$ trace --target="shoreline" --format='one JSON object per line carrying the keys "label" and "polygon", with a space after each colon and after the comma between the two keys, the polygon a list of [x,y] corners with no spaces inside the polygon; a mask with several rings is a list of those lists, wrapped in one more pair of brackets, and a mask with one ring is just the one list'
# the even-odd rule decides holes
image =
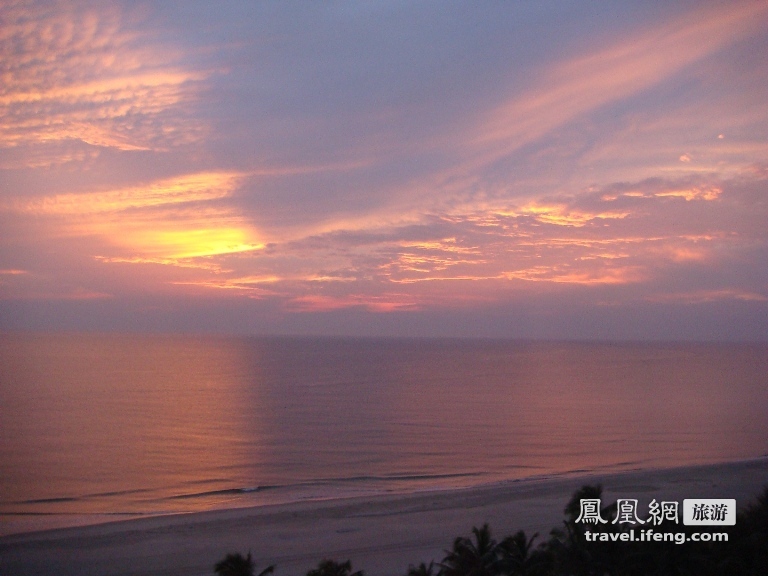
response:
{"label": "shoreline", "polygon": [[440,560],[455,536],[468,535],[472,527],[488,522],[495,537],[500,538],[523,528],[529,536],[538,531],[542,542],[552,528],[562,525],[563,509],[574,491],[585,484],[603,484],[605,501],[612,502],[618,497],[637,498],[643,511],[652,498],[682,501],[686,498],[736,498],[739,508],[749,503],[768,485],[768,456],[725,463],[548,478],[512,480],[467,488],[296,502],[167,515],[0,536],[0,573],[29,574],[56,572],[60,574],[212,574],[212,565],[227,553],[252,551],[258,566],[277,564],[276,575],[302,574],[326,557],[340,560],[351,559],[355,569],[363,569],[368,576],[405,573],[409,564]]}
{"label": "shoreline", "polygon": [[[768,459],[768,454],[763,456],[727,461],[686,464],[678,467],[624,468],[617,465],[585,469],[578,469],[538,474],[517,478],[496,479],[464,486],[439,486],[404,489],[358,491],[322,496],[301,497],[297,499],[275,500],[255,503],[247,499],[208,508],[170,511],[142,512],[37,512],[6,513],[0,515],[17,519],[0,523],[0,539],[19,535],[69,529],[171,517],[223,513],[280,506],[362,500],[369,501],[381,498],[393,498],[431,494],[447,494],[506,487],[519,484],[544,483],[577,478],[585,480],[592,477],[608,477],[628,474],[668,470],[744,464]],[[242,490],[245,494],[259,490]],[[234,492],[239,489],[230,489]]]}

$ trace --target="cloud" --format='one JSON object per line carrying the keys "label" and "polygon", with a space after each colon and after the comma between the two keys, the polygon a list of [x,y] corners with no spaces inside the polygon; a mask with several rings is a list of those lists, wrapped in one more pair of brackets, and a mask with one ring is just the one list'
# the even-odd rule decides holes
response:
{"label": "cloud", "polygon": [[119,212],[132,209],[153,208],[170,205],[214,200],[228,197],[243,175],[238,173],[204,172],[179,176],[148,183],[144,185],[134,186],[113,190],[97,191],[89,193],[68,193],[31,200],[16,199],[0,205],[0,209],[40,215],[82,215]]}
{"label": "cloud", "polygon": [[720,290],[696,290],[688,292],[655,294],[646,298],[647,301],[653,302],[670,303],[697,304],[720,301],[721,300],[737,300],[750,302],[768,302],[768,295],[734,289],[722,289]]}
{"label": "cloud", "polygon": [[768,8],[759,2],[665,6],[663,11],[626,3],[606,17],[546,4],[525,8],[505,3],[458,11],[431,6],[389,5],[351,11],[327,5],[298,8],[258,5],[56,2],[6,2],[0,34],[0,227],[0,286],[5,297],[98,297],[103,303],[137,301],[150,294],[258,311],[276,322],[315,315],[451,315],[457,310],[522,308],[535,299],[542,315],[559,301],[588,306],[681,306],[686,303],[762,306],[767,293],[764,188],[768,180],[765,99],[764,31]]}
{"label": "cloud", "polygon": [[[515,62],[494,59],[496,76],[521,79],[504,83],[489,76],[467,95],[463,106],[456,103],[458,89],[451,85],[442,93],[398,107],[390,103],[370,109],[355,101],[353,114],[345,107],[315,111],[305,85],[296,88],[308,101],[284,121],[292,146],[279,139],[275,149],[255,138],[254,147],[267,153],[325,156],[357,166],[348,172],[261,180],[241,203],[263,227],[299,230],[299,234],[328,232],[340,219],[362,228],[416,218],[425,213],[447,213],[453,208],[467,213],[487,199],[535,198],[555,186],[562,190],[596,182],[600,185],[625,176],[635,180],[654,175],[675,176],[702,170],[713,172],[727,157],[734,173],[744,166],[744,156],[765,153],[765,144],[739,142],[728,152],[716,137],[722,127],[712,119],[722,119],[723,105],[698,94],[678,94],[670,88],[683,71],[687,73],[759,31],[768,14],[764,5],[755,2],[701,7],[666,21],[658,19],[622,29],[607,42],[583,42],[569,53],[537,62],[537,69],[522,76]],[[693,125],[712,130],[706,145],[682,147],[695,162],[678,162],[682,143],[667,144],[671,135],[684,142]],[[672,110],[642,102],[638,96],[657,90],[676,104]],[[327,103],[337,99],[349,105],[341,91],[325,84],[317,99]],[[274,119],[266,114],[240,128],[261,135],[263,123],[272,127]],[[433,74],[452,72],[459,82],[463,74],[447,61]],[[610,105],[619,108],[607,118],[597,116]],[[595,165],[606,175],[604,180],[589,171]],[[495,92],[488,96],[485,86],[494,81]],[[363,87],[351,82],[350,90],[364,92]],[[285,210],[288,202],[306,209]],[[366,62],[373,57],[364,52],[359,58]],[[469,63],[475,55],[470,51],[465,57]],[[275,115],[286,111],[275,105]],[[694,105],[684,100],[696,97]]]}
{"label": "cloud", "polygon": [[765,5],[753,2],[736,5],[725,10],[721,7],[705,9],[628,38],[607,48],[563,62],[545,74],[540,86],[503,104],[491,112],[479,128],[471,141],[478,150],[477,162],[492,162],[577,116],[613,101],[627,97],[656,84],[680,70],[748,34],[755,32],[768,11]]}
{"label": "cloud", "polygon": [[[696,104],[684,103],[667,115],[660,107],[629,106],[629,114],[620,105],[654,89],[665,87],[683,72],[722,52],[726,48],[758,33],[768,14],[768,8],[762,3],[749,2],[703,7],[666,22],[658,22],[630,31],[612,42],[577,50],[577,54],[545,65],[524,86],[513,84],[507,89],[508,95],[495,105],[477,109],[473,117],[459,117],[442,135],[420,142],[430,153],[414,151],[415,155],[429,158],[440,157],[432,172],[413,179],[408,186],[411,198],[419,198],[424,209],[426,203],[457,204],[475,202],[482,194],[508,197],[539,193],[546,175],[557,177],[573,173],[574,162],[588,166],[589,154],[597,158],[597,150],[615,141],[615,131],[625,123],[632,132],[633,142],[619,142],[600,169],[608,173],[631,168],[636,179],[650,168],[668,170],[672,162],[659,166],[658,152],[674,130],[675,115],[686,114],[677,130],[689,130],[698,123],[708,126],[702,115],[713,115],[706,98],[697,97]],[[713,149],[718,128],[714,133],[708,149],[696,149],[697,169],[713,170],[713,157],[723,161],[723,148]],[[617,112],[609,119],[599,117],[599,112],[609,106],[617,107]],[[735,151],[732,155],[739,169],[745,164]],[[657,124],[656,128],[636,125],[641,120]],[[717,103],[714,114],[723,115],[723,104]],[[570,124],[578,124],[573,135],[568,130]],[[764,154],[766,146],[754,143]],[[563,145],[571,146],[572,150],[558,150]],[[680,157],[679,150],[669,160]]]}
{"label": "cloud", "polygon": [[190,267],[193,258],[255,250],[263,247],[251,225],[231,207],[216,202],[229,198],[243,178],[243,174],[232,172],[202,172],[169,178],[130,187],[81,193],[70,193],[25,200],[12,198],[0,205],[0,211],[49,218],[52,226],[61,234],[80,237],[98,236],[105,244],[100,248],[108,253],[98,255],[102,262],[162,263]]}
{"label": "cloud", "polygon": [[384,313],[401,310],[415,310],[420,307],[412,295],[404,294],[360,295],[353,294],[342,298],[319,295],[312,295],[300,296],[289,300],[286,305],[287,310],[297,312],[322,312],[350,308],[363,308],[373,312]]}
{"label": "cloud", "polygon": [[49,3],[16,2],[2,8],[3,26],[0,35],[0,62],[2,78],[0,95],[0,148],[33,148],[31,166],[61,163],[70,153],[60,147],[68,143],[79,142],[93,147],[122,150],[160,150],[200,140],[205,127],[189,113],[188,105],[195,101],[200,85],[208,73],[189,69],[184,65],[181,53],[161,44],[158,40],[140,32],[138,27],[118,4],[97,6],[60,1]]}
{"label": "cloud", "polygon": [[692,301],[701,299],[702,283],[708,284],[706,294],[722,295],[747,294],[760,296],[740,299],[759,303],[768,286],[722,276],[718,271],[730,258],[760,258],[749,251],[763,243],[756,228],[742,225],[767,216],[747,198],[766,181],[758,175],[727,181],[699,178],[680,180],[652,179],[634,183],[613,184],[581,194],[551,196],[536,203],[487,207],[482,211],[425,215],[420,222],[380,226],[364,230],[337,228],[333,231],[285,242],[268,243],[258,250],[188,259],[190,269],[194,262],[205,262],[209,269],[200,268],[198,276],[174,284],[179,288],[284,302],[287,310],[301,312],[361,307],[375,311],[462,307],[471,302],[517,300],[543,290],[556,294],[575,287],[593,290],[611,287],[617,300],[637,301],[637,289],[644,293],[644,301],[667,302],[670,294],[690,294]]}

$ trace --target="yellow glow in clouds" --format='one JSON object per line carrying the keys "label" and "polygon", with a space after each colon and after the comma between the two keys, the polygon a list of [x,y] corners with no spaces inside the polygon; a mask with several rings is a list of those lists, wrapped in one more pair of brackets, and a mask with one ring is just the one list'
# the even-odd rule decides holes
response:
{"label": "yellow glow in clouds", "polygon": [[[55,218],[57,224],[69,236],[100,237],[113,247],[124,248],[117,255],[109,248],[110,256],[127,257],[152,257],[156,263],[162,259],[168,264],[175,265],[174,259],[185,259],[233,253],[257,249],[263,246],[249,223],[231,207],[215,203],[229,197],[241,178],[240,173],[205,172],[166,179],[139,186],[86,193],[69,193],[37,199],[23,204],[16,203],[6,207],[13,211]],[[103,257],[102,261],[113,261],[111,257]]]}
{"label": "yellow glow in clouds", "polygon": [[143,253],[151,253],[170,258],[191,258],[241,252],[259,248],[263,245],[253,243],[248,230],[242,227],[228,227],[221,226],[217,227],[168,230],[140,230],[130,236],[131,244],[135,247],[140,248]]}

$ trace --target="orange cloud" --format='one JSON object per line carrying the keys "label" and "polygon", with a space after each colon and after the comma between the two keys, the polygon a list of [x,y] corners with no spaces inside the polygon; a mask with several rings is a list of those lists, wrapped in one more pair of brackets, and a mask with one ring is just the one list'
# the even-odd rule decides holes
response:
{"label": "orange cloud", "polygon": [[751,2],[706,9],[627,39],[610,47],[567,61],[552,68],[538,87],[497,107],[478,126],[470,144],[475,153],[471,161],[462,165],[454,175],[495,161],[580,115],[654,85],[685,67],[750,33],[757,31],[768,7],[765,3]]}
{"label": "orange cloud", "polygon": [[[138,224],[124,224],[118,235],[112,235],[111,241],[142,253],[164,257],[169,260],[182,260],[250,251],[262,248],[264,245],[254,240],[252,233],[243,222],[238,225],[230,225],[226,222],[217,222],[204,219],[189,219],[180,223],[153,218],[148,222],[142,222]],[[101,227],[92,226],[89,230],[96,231]],[[108,230],[99,230],[109,235]]]}
{"label": "orange cloud", "polygon": [[379,296],[367,295],[351,295],[343,297],[335,297],[319,295],[309,295],[296,297],[289,300],[286,306],[288,310],[300,312],[322,312],[348,308],[361,307],[373,312],[385,313],[400,310],[414,310],[419,307],[413,296],[402,294],[384,294]]}
{"label": "orange cloud", "polygon": [[29,272],[25,270],[15,269],[2,269],[4,270],[0,270],[0,275],[13,275],[11,276],[28,274]]}
{"label": "orange cloud", "polygon": [[213,200],[228,197],[242,177],[240,173],[214,172],[203,172],[164,179],[144,185],[121,188],[114,190],[98,191],[86,193],[70,193],[24,201],[18,200],[6,203],[4,209],[35,214],[66,215],[80,215],[119,212],[130,209],[137,209]]}
{"label": "orange cloud", "polygon": [[167,258],[145,257],[117,257],[95,256],[95,259],[100,262],[109,263],[144,264],[153,264],[165,266],[172,266],[180,268],[188,268],[212,271],[216,273],[226,272],[219,263],[204,260],[189,258]]}
{"label": "orange cloud", "polygon": [[[0,95],[0,148],[50,146],[46,153],[49,164],[60,163],[59,154],[68,152],[50,148],[54,144],[77,141],[93,146],[123,150],[158,150],[200,139],[204,127],[181,108],[194,100],[196,89],[207,73],[189,70],[179,63],[181,55],[139,33],[126,31],[126,17],[116,5],[102,6],[97,10],[77,7],[73,4],[55,3],[49,6],[17,4],[3,9],[3,26],[0,35],[0,61],[2,72]],[[39,151],[34,166],[42,162]]]}
{"label": "orange cloud", "polygon": [[615,267],[592,271],[580,270],[568,270],[568,266],[537,266],[532,268],[507,272],[502,273],[503,278],[511,280],[524,280],[534,282],[550,282],[560,284],[599,285],[609,285],[635,283],[644,280],[646,276],[640,267],[635,266]]}
{"label": "orange cloud", "polygon": [[685,199],[686,201],[697,200],[716,200],[722,192],[719,188],[710,188],[706,189],[694,188],[689,189],[679,190],[672,190],[655,193],[654,196],[659,197],[677,197]]}
{"label": "orange cloud", "polygon": [[[545,204],[533,202],[520,208],[518,213],[532,215],[541,222],[563,226],[571,226],[580,227],[596,219],[602,220],[607,219],[622,219],[630,214],[627,212],[616,212],[608,211],[597,213],[591,213],[571,208],[563,204]],[[515,215],[515,212],[500,212],[501,215]]]}
{"label": "orange cloud", "polygon": [[[688,214],[687,202],[675,202],[672,207],[668,200],[721,201],[711,208],[720,212],[724,206],[733,207],[731,198],[723,198],[722,186],[714,180],[691,185],[657,180],[643,181],[628,192],[604,192],[596,188],[584,194],[565,195],[504,207],[489,204],[478,211],[463,212],[455,207],[450,214],[425,216],[420,224],[404,224],[369,228],[367,232],[347,232],[340,230],[312,237],[312,242],[296,244],[306,271],[311,271],[313,266],[321,267],[328,282],[345,282],[351,292],[360,280],[377,282],[381,289],[394,284],[422,294],[422,305],[441,291],[440,284],[455,286],[446,290],[465,297],[498,289],[511,280],[551,285],[616,286],[649,282],[666,274],[678,264],[708,265],[718,252],[711,243],[733,242],[718,231],[699,227],[700,211]],[[276,261],[280,260],[281,247],[277,246],[273,252]],[[305,278],[291,277],[292,282],[306,282]],[[402,239],[402,230],[408,230],[409,240]],[[670,220],[670,210],[678,215]]]}
{"label": "orange cloud", "polygon": [[251,276],[249,277],[225,278],[211,278],[203,280],[179,281],[174,281],[170,283],[179,286],[184,286],[222,291],[229,291],[252,298],[262,298],[266,296],[277,296],[277,292],[262,287],[261,284],[271,284],[280,281],[280,278],[273,276],[265,277]]}
{"label": "orange cloud", "polygon": [[99,256],[101,263],[120,262],[171,264],[183,267],[200,267],[191,265],[190,259],[249,251],[262,248],[263,244],[247,220],[231,208],[214,205],[210,203],[230,197],[243,176],[237,173],[203,172],[164,179],[142,185],[83,193],[62,194],[31,200],[10,200],[0,206],[3,211],[50,217],[63,234],[82,237],[97,236],[104,239],[109,245],[123,247],[129,253],[111,254],[106,247]]}

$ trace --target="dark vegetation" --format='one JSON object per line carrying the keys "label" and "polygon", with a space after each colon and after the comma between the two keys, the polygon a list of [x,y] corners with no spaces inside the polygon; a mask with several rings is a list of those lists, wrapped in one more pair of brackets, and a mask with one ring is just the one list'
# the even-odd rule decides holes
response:
{"label": "dark vegetation", "polygon": [[[580,499],[601,497],[601,486],[585,486],[574,494],[565,509],[564,526],[552,530],[548,539],[535,544],[538,534],[528,537],[522,530],[499,541],[494,539],[488,525],[473,528],[471,537],[457,537],[441,562],[409,566],[405,576],[659,576],[713,575],[754,576],[768,574],[768,487],[752,505],[738,514],[735,526],[686,526],[665,521],[653,528],[656,533],[683,534],[687,537],[696,532],[727,533],[728,541],[693,542],[676,543],[671,537],[661,541],[620,541],[621,535],[634,528],[636,533],[649,527],[623,523],[611,524],[617,512],[615,503],[600,510],[601,517],[609,521],[604,524],[587,524],[577,521],[581,510]],[[255,576],[255,567],[250,552],[247,557],[237,554],[229,554],[214,567],[218,576]],[[323,560],[306,576],[365,576],[362,571],[352,572],[352,563]],[[609,535],[610,541],[587,541],[586,531]],[[269,566],[257,576],[266,576],[275,567]]]}
{"label": "dark vegetation", "polygon": [[[238,553],[229,554],[223,559],[215,565],[214,570],[220,576],[255,576],[255,564],[253,561],[250,551],[246,557]],[[266,576],[274,571],[274,566],[270,566],[259,572],[258,576]]]}

